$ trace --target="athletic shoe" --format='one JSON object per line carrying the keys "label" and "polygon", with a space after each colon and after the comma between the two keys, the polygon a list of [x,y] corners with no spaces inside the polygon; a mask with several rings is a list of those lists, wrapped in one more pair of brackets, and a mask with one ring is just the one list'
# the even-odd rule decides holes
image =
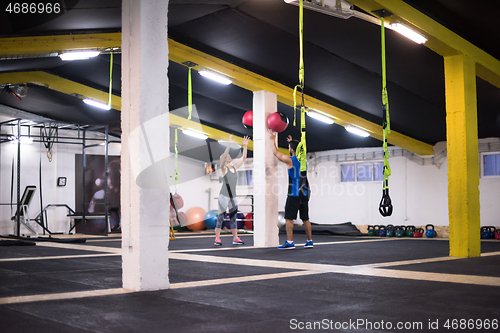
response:
{"label": "athletic shoe", "polygon": [[236,245],[242,245],[245,243],[238,237],[235,239],[233,239],[233,243],[231,244]]}
{"label": "athletic shoe", "polygon": [[313,242],[311,239],[310,241],[306,241],[305,246],[304,244],[304,248],[311,248],[315,247],[313,246]]}
{"label": "athletic shoe", "polygon": [[295,246],[293,240],[291,243],[287,241],[282,245],[278,246],[279,251],[280,250],[284,250],[295,249]]}
{"label": "athletic shoe", "polygon": [[222,246],[222,243],[220,238],[216,238],[215,242],[214,243],[215,246]]}

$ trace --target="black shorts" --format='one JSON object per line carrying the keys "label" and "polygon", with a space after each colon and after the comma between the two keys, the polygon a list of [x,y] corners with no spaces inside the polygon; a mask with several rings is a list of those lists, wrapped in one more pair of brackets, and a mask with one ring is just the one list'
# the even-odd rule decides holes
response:
{"label": "black shorts", "polygon": [[297,217],[297,213],[300,209],[300,219],[304,221],[309,220],[308,209],[308,203],[307,201],[302,203],[301,204],[300,197],[298,197],[288,196],[286,201],[285,208],[285,219],[291,220],[295,220]]}

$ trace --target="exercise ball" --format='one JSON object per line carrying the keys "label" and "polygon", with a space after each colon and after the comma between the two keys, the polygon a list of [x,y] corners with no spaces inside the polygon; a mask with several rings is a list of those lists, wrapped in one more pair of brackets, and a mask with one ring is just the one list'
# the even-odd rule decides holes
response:
{"label": "exercise ball", "polygon": [[[201,230],[205,229],[204,218],[206,211],[199,207],[191,207],[185,214],[186,219],[185,226],[190,230]],[[179,212],[179,219],[181,219],[181,215]]]}
{"label": "exercise ball", "polygon": [[[178,194],[177,193],[172,196],[173,200],[173,204],[174,204],[177,210],[183,208],[184,204],[182,197]],[[171,202],[172,204],[172,199]]]}
{"label": "exercise ball", "polygon": [[173,225],[178,225],[179,223],[178,219],[177,218],[177,214],[176,216],[175,210],[172,205],[171,207],[170,205],[170,218],[172,222]]}
{"label": "exercise ball", "polygon": [[208,229],[215,229],[217,221],[218,215],[218,211],[216,210],[211,210],[205,214],[204,219],[205,227]]}
{"label": "exercise ball", "polygon": [[205,229],[204,217],[206,213],[207,212],[203,209],[199,207],[193,207],[189,209],[188,209],[186,213],[187,220],[186,227],[191,230],[201,230]]}
{"label": "exercise ball", "polygon": [[280,112],[276,112],[272,114],[267,118],[267,122],[268,126],[272,131],[277,132],[281,132],[285,130],[287,128],[288,124],[288,119],[284,113]]}
{"label": "exercise ball", "polygon": [[284,211],[280,211],[278,214],[278,228],[280,228],[286,224],[285,216],[285,212]]}
{"label": "exercise ball", "polygon": [[177,219],[175,218],[171,218],[171,222],[173,227],[178,226],[180,225]]}
{"label": "exercise ball", "polygon": [[253,127],[253,111],[251,110],[249,111],[248,111],[243,115],[242,122],[244,127],[248,129],[252,129]]}
{"label": "exercise ball", "polygon": [[178,212],[178,221],[180,226],[186,226],[187,222],[187,217],[186,213],[182,212]]}
{"label": "exercise ball", "polygon": [[244,218],[245,218],[244,214],[242,213],[237,213],[237,229],[243,229],[245,224]]}
{"label": "exercise ball", "polygon": [[253,215],[252,213],[248,213],[245,217],[244,226],[245,224],[246,229],[251,230],[253,230]]}

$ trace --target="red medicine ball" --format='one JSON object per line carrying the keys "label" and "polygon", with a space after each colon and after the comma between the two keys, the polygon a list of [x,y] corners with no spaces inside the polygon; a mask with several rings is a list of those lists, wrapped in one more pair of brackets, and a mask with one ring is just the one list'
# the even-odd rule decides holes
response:
{"label": "red medicine ball", "polygon": [[275,132],[281,132],[285,130],[287,128],[288,124],[288,119],[284,113],[280,112],[275,112],[268,117],[267,122],[270,129]]}
{"label": "red medicine ball", "polygon": [[253,111],[251,110],[245,113],[242,119],[243,126],[248,129],[252,129],[253,127]]}

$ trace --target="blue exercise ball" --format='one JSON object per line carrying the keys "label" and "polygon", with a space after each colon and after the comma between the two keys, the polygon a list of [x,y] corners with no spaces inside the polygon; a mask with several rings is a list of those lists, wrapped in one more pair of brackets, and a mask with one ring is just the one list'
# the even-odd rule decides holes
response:
{"label": "blue exercise ball", "polygon": [[208,212],[207,212],[204,217],[204,222],[207,229],[215,229],[218,216],[218,211],[216,210],[212,210]]}

